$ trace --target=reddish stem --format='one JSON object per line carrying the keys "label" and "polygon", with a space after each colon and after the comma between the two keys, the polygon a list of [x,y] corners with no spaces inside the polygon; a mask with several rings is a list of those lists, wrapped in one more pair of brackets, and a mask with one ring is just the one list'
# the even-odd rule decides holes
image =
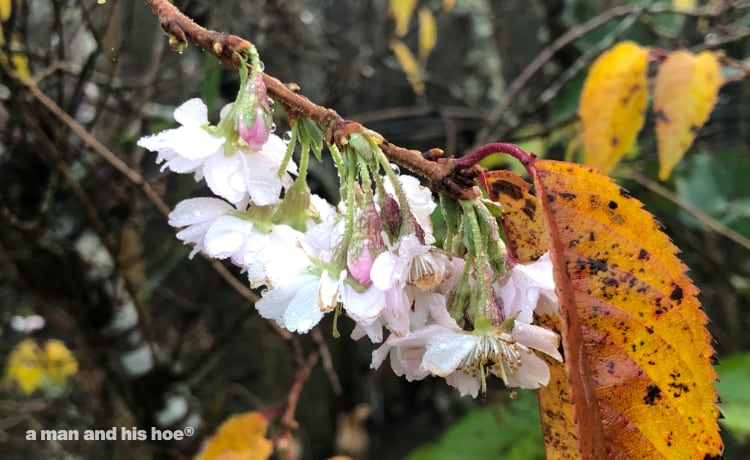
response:
{"label": "reddish stem", "polygon": [[525,167],[529,164],[536,158],[535,154],[526,152],[515,144],[503,143],[490,143],[476,149],[464,156],[455,160],[455,167],[458,169],[468,168],[475,165],[488,156],[497,153],[503,153],[508,154],[519,160]]}

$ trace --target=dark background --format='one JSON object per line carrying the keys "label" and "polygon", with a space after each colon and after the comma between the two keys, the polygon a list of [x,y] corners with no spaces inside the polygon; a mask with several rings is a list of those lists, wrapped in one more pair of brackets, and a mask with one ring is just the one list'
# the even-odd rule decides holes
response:
{"label": "dark background", "polygon": [[[79,371],[62,397],[27,396],[6,388],[0,390],[0,441],[10,458],[184,458],[193,454],[203,438],[231,413],[266,409],[284,401],[294,377],[294,345],[277,334],[203,258],[187,259],[188,252],[138,185],[117,171],[2,68],[0,115],[0,361],[24,336],[8,327],[12,315],[41,314],[48,324],[33,337],[62,339],[79,360]],[[749,9],[739,2],[710,1],[711,14],[702,17],[636,12],[659,2],[457,0],[455,8],[445,12],[438,0],[419,2],[433,11],[438,21],[438,43],[425,68],[426,94],[416,97],[387,44],[395,36],[385,0],[183,1],[174,2],[201,25],[247,38],[258,47],[267,72],[286,82],[297,82],[307,97],[373,129],[398,145],[423,150],[436,146],[458,156],[484,141],[533,142],[539,154],[563,159],[576,131],[576,106],[586,68],[599,52],[625,38],[665,49],[713,47],[739,60],[748,56]],[[203,96],[215,122],[220,108],[236,96],[238,76],[192,45],[180,54],[171,52],[157,20],[143,1],[28,1],[3,26],[7,38],[14,30],[40,89],[150,184],[170,207],[186,197],[206,195],[205,187],[186,176],[159,173],[153,155],[134,145],[140,136],[173,126],[172,109],[190,97]],[[701,292],[720,357],[750,349],[747,313],[750,285],[748,248],[721,235],[684,210],[684,202],[700,207],[712,222],[750,238],[748,85],[741,79],[725,86],[713,116],[671,179],[659,188],[652,118],[648,119],[636,151],[613,173],[663,224],[680,249]],[[467,411],[508,395],[497,384],[483,401],[464,399],[438,379],[409,383],[395,377],[387,365],[375,372],[368,367],[373,344],[348,340],[349,322],[339,321],[342,339],[332,339],[330,317],[320,325],[318,335],[294,339],[305,356],[316,349],[330,352],[330,362],[321,359],[304,386],[297,413],[300,458],[317,459],[340,453],[371,459],[400,458],[427,441],[431,441]],[[166,397],[176,393],[189,402],[189,413],[202,418],[205,428],[189,443],[28,443],[22,437],[27,429],[151,426]],[[95,233],[117,263],[106,279],[92,276],[89,265],[75,252],[75,243],[86,231]],[[110,288],[118,279],[141,313],[135,331],[115,337],[103,332],[122,297]],[[156,351],[157,365],[143,377],[129,378],[124,372],[119,358],[144,340]],[[580,32],[516,89],[511,83],[552,41],[571,31]],[[314,169],[311,184],[316,192],[336,201],[337,178],[328,163]],[[742,456],[743,442],[728,436],[728,458]],[[413,20],[405,41],[416,50],[417,23]],[[347,435],[358,447],[346,452],[336,433]],[[277,110],[279,133],[287,129],[283,113]],[[369,417],[356,417],[357,406],[368,406]],[[499,119],[490,115],[511,96]],[[588,27],[598,17],[600,27]]]}

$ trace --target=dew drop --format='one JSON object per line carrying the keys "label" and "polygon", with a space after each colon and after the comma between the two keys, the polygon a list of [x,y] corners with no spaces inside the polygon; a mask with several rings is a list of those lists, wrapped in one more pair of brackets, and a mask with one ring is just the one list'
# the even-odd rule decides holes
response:
{"label": "dew drop", "polygon": [[262,72],[265,70],[265,65],[263,61],[261,60],[259,60],[258,63],[258,67],[261,73]]}
{"label": "dew drop", "polygon": [[267,103],[271,111],[274,111],[275,107],[275,100],[269,97],[267,99]]}
{"label": "dew drop", "polygon": [[272,121],[270,128],[270,130],[272,133],[276,131],[277,127],[275,122],[274,124]]}
{"label": "dew drop", "polygon": [[393,171],[396,175],[400,175],[401,174],[400,167],[397,165],[393,163],[391,163],[390,166]]}
{"label": "dew drop", "polygon": [[282,139],[287,145],[292,139],[292,132],[291,131],[287,131],[282,134]]}

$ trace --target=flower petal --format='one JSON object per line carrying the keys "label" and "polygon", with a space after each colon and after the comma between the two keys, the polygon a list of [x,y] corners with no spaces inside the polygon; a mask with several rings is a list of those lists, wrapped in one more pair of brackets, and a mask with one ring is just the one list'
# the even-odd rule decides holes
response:
{"label": "flower petal", "polygon": [[445,377],[459,369],[459,367],[469,354],[477,345],[477,338],[471,334],[461,333],[446,333],[435,336],[428,341],[425,354],[422,363],[423,368],[438,376]]}
{"label": "flower petal", "polygon": [[208,110],[206,104],[199,98],[192,98],[176,108],[174,112],[174,117],[177,122],[184,126],[199,127],[208,123]]}
{"label": "flower petal", "polygon": [[519,322],[515,322],[511,336],[524,346],[541,351],[561,362],[564,360],[558,350],[560,340],[559,334],[539,326]]}

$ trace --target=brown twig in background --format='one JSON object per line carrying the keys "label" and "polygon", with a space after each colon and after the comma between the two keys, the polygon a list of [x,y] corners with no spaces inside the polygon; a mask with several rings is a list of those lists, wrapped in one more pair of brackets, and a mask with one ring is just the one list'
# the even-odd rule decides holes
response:
{"label": "brown twig in background", "polygon": [[[160,21],[161,26],[169,37],[170,46],[175,50],[182,50],[187,44],[187,37],[191,38],[200,48],[214,56],[224,65],[235,69],[239,63],[236,53],[244,51],[253,45],[248,41],[235,35],[224,34],[201,27],[185,15],[167,0],[146,0]],[[444,193],[458,199],[472,199],[477,197],[478,193],[473,187],[474,171],[455,167],[452,158],[436,161],[430,156],[424,156],[418,151],[404,148],[385,141],[380,146],[389,160],[426,179],[431,189]],[[326,132],[326,138],[338,141],[342,138],[336,134],[342,132],[352,133],[352,122],[345,120],[334,110],[317,105],[274,77],[263,72],[263,78],[269,96],[284,106],[291,120],[300,116],[308,117],[320,125]]]}
{"label": "brown twig in background", "polygon": [[674,203],[690,214],[701,223],[710,229],[732,241],[750,251],[750,239],[747,238],[722,224],[712,217],[688,202],[682,199],[671,191],[647,177],[639,173],[633,173],[631,174],[622,174],[621,177],[633,180],[649,190]]}
{"label": "brown twig in background", "polygon": [[[709,5],[699,8],[688,9],[675,7],[669,4],[657,3],[648,6],[636,5],[624,5],[611,8],[592,18],[579,26],[572,28],[556,39],[538,54],[521,72],[511,83],[500,101],[490,112],[487,116],[485,128],[479,131],[476,144],[480,145],[486,143],[498,132],[498,125],[529,80],[548,63],[556,53],[579,38],[611,21],[621,17],[636,14],[640,12],[653,14],[664,13],[670,13],[702,18],[714,18],[723,15],[726,7],[724,2],[719,2],[715,5]],[[733,6],[734,9],[742,9],[750,7],[747,1]]]}

